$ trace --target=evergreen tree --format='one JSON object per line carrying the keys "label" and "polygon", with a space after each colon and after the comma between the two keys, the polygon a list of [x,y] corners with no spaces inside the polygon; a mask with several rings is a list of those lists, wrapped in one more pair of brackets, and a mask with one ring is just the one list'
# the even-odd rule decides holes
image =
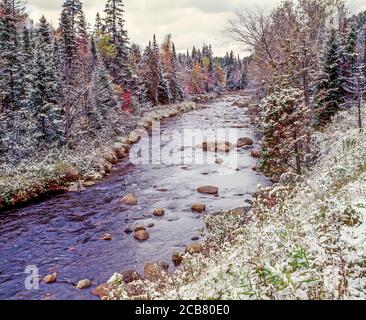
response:
{"label": "evergreen tree", "polygon": [[108,73],[103,64],[97,59],[97,65],[93,73],[92,84],[90,91],[91,100],[91,104],[87,115],[90,120],[91,125],[90,132],[101,131],[109,135],[118,130],[119,111],[117,107],[117,103],[113,93],[113,88]]}
{"label": "evergreen tree", "polygon": [[50,27],[43,16],[40,20],[35,51],[34,68],[32,78],[32,86],[29,97],[28,105],[32,112],[35,122],[35,131],[33,136],[39,143],[43,142],[50,143],[56,142],[59,143],[63,142],[64,125],[63,110],[58,106],[59,85],[54,67],[53,58],[53,47],[51,41]]}
{"label": "evergreen tree", "polygon": [[20,51],[20,44],[18,24],[22,9],[17,6],[18,2],[11,0],[2,0],[0,6],[2,13],[0,17],[0,86],[1,97],[0,103],[3,107],[5,111],[15,110],[21,106],[22,88],[23,84],[21,58],[19,53]]}
{"label": "evergreen tree", "polygon": [[122,0],[108,0],[105,9],[105,33],[110,36],[110,43],[116,48],[116,55],[107,61],[109,69],[117,83],[129,89],[133,88],[134,84],[132,82],[132,74],[128,64],[129,46],[129,41],[127,33],[124,27],[125,22],[124,19],[124,5]]}
{"label": "evergreen tree", "polygon": [[345,91],[343,87],[344,83],[344,80],[342,76],[343,64],[343,51],[340,42],[338,30],[331,29],[326,43],[320,67],[321,69],[317,81],[315,101],[316,100],[317,125],[321,126],[326,125],[339,110],[344,101],[345,95]]}

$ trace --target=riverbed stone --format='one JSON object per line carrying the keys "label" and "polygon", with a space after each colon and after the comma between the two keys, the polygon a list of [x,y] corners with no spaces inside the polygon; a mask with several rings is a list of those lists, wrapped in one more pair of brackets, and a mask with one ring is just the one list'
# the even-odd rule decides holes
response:
{"label": "riverbed stone", "polygon": [[191,208],[192,210],[193,211],[198,213],[202,213],[202,212],[206,211],[206,205],[198,203],[194,204],[193,204]]}
{"label": "riverbed stone", "polygon": [[251,146],[255,143],[254,142],[251,138],[245,137],[241,138],[239,138],[237,142],[237,147],[240,148]]}
{"label": "riverbed stone", "polygon": [[157,217],[161,217],[165,215],[165,210],[162,208],[158,208],[153,211],[153,215]]}
{"label": "riverbed stone", "polygon": [[92,286],[92,281],[88,279],[86,279],[78,281],[77,285],[76,286],[78,289],[83,290],[88,288]]}
{"label": "riverbed stone", "polygon": [[154,223],[150,223],[146,226],[149,228],[152,228],[156,225]]}
{"label": "riverbed stone", "polygon": [[127,227],[127,229],[126,227],[124,231],[126,234],[130,234],[134,232],[133,231],[130,227]]}
{"label": "riverbed stone", "polygon": [[133,193],[129,194],[125,196],[121,199],[121,202],[126,205],[137,205],[138,202],[136,197]]}
{"label": "riverbed stone", "polygon": [[261,156],[261,151],[259,150],[254,150],[252,151],[251,152],[251,156],[254,158],[261,158],[262,154]]}
{"label": "riverbed stone", "polygon": [[137,281],[142,280],[143,278],[137,271],[133,270],[129,270],[129,271],[122,272],[122,279],[125,284],[128,284]]}
{"label": "riverbed stone", "polygon": [[43,277],[42,281],[47,284],[50,284],[56,282],[58,274],[56,272],[51,274],[50,274]]}
{"label": "riverbed stone", "polygon": [[149,235],[147,231],[145,230],[141,230],[134,233],[134,235],[135,239],[141,241],[146,241],[149,237]]}
{"label": "riverbed stone", "polygon": [[194,254],[199,253],[202,251],[202,247],[200,243],[196,242],[194,242],[188,245],[187,246],[185,252],[186,250],[186,253]]}
{"label": "riverbed stone", "polygon": [[103,300],[103,299],[108,298],[111,287],[107,284],[103,284],[101,285],[92,290],[92,294],[98,297]]}
{"label": "riverbed stone", "polygon": [[217,195],[219,191],[218,187],[212,186],[202,186],[197,189],[198,192],[204,194]]}
{"label": "riverbed stone", "polygon": [[110,234],[105,234],[101,236],[100,239],[100,240],[107,241],[111,241],[112,239],[112,235]]}

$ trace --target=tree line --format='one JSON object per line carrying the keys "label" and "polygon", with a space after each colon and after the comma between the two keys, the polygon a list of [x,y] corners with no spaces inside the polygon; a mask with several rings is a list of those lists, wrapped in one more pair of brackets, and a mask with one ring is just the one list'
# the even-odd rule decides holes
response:
{"label": "tree line", "polygon": [[107,0],[103,13],[96,16],[94,26],[90,27],[85,18],[82,2],[78,0],[65,0],[62,6],[58,28],[53,28],[43,15],[37,23],[30,20],[26,13],[26,5],[23,0],[0,0],[0,160],[6,163],[15,163],[51,148],[62,146],[74,147],[81,139],[112,138],[125,132],[132,123],[132,119],[140,117],[142,113],[156,106],[181,102],[189,95],[193,94],[244,88],[247,82],[246,76],[247,60],[235,57],[233,51],[222,58],[215,57],[211,45],[203,45],[202,49],[193,49],[184,53],[177,53],[173,39],[169,34],[159,46],[155,34],[144,50],[138,44],[130,44],[124,20],[124,5],[122,0]]}

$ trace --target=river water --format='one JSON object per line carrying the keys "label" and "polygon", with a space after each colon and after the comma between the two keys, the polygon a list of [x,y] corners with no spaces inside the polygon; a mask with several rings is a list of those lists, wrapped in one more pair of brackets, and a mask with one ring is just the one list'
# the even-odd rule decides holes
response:
{"label": "river water", "polygon": [[[221,210],[247,206],[252,194],[257,190],[257,184],[268,185],[268,180],[262,175],[252,170],[258,161],[250,156],[250,150],[233,151],[227,155],[218,155],[197,150],[193,147],[205,136],[211,137],[218,128],[234,130],[238,137],[249,137],[258,142],[258,137],[244,110],[232,104],[239,97],[229,96],[206,104],[201,108],[179,116],[162,121],[160,125],[162,136],[161,148],[168,150],[161,155],[164,163],[140,164],[127,158],[114,167],[112,174],[94,186],[81,193],[69,193],[56,196],[42,202],[10,211],[0,215],[0,299],[98,299],[91,294],[92,288],[85,290],[75,289],[75,283],[82,279],[91,279],[95,286],[106,282],[114,273],[129,270],[137,270],[141,272],[145,263],[151,261],[165,261],[172,265],[171,258],[174,251],[180,251],[196,237],[200,236],[199,229],[203,227],[202,215],[191,211],[192,204],[197,203],[207,204],[207,215]],[[25,270],[27,266],[37,266],[40,276],[58,272],[57,282],[52,284],[39,283],[39,289],[27,290],[25,286],[26,275]],[[137,242],[132,235],[124,233],[125,227],[153,223],[155,227],[148,229],[151,238],[144,242]],[[220,190],[218,197],[199,194],[197,188],[205,185],[217,186]],[[120,199],[128,193],[135,193],[139,205],[130,207],[121,204]],[[146,136],[132,148],[131,154],[141,155],[140,149],[148,143],[150,137]],[[169,151],[174,149],[185,150],[177,156],[183,158],[184,162],[179,164],[171,158]],[[183,147],[177,143],[183,130],[200,128],[200,132],[187,132]],[[166,216],[159,218],[152,217],[152,213],[155,208],[165,208]],[[192,161],[192,153],[188,150],[194,151],[206,161]],[[113,241],[103,241],[98,238],[107,233],[113,236]],[[225,163],[215,164],[216,157],[221,157]],[[193,136],[197,139],[190,144],[185,141]],[[152,148],[154,155],[159,151]],[[227,140],[233,139],[230,135]]]}

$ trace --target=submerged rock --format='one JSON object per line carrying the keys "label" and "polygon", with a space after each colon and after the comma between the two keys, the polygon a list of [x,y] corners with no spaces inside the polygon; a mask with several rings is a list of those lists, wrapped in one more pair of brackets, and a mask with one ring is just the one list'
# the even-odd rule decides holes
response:
{"label": "submerged rock", "polygon": [[130,227],[127,227],[127,229],[126,227],[124,231],[126,234],[130,234],[134,232],[133,231]]}
{"label": "submerged rock", "polygon": [[205,211],[206,210],[206,206],[204,204],[200,204],[196,203],[198,204],[193,204],[191,208],[192,210],[192,211],[200,213]]}
{"label": "submerged rock", "polygon": [[161,217],[165,215],[165,210],[162,208],[158,208],[154,210],[153,215],[157,217]]}
{"label": "submerged rock", "polygon": [[42,281],[47,284],[50,284],[56,282],[58,274],[57,273],[54,273],[47,275],[44,277],[43,277]]}
{"label": "submerged rock", "polygon": [[251,138],[245,137],[243,138],[238,139],[237,146],[239,148],[241,148],[251,146],[255,143],[254,142]]}
{"label": "submerged rock", "polygon": [[107,241],[111,241],[112,239],[112,235],[110,234],[105,234],[101,236],[100,239],[100,240]]}
{"label": "submerged rock", "polygon": [[217,195],[219,191],[218,187],[212,186],[203,186],[201,187],[200,187],[196,190],[200,193],[206,194]]}
{"label": "submerged rock", "polygon": [[129,194],[127,195],[121,199],[121,202],[126,205],[137,205],[138,202],[136,196],[133,194]]}
{"label": "submerged rock", "polygon": [[110,289],[111,289],[109,285],[107,284],[103,284],[92,290],[92,294],[100,298],[101,299],[107,298],[109,295]]}
{"label": "submerged rock", "polygon": [[148,239],[149,237],[149,235],[147,231],[145,230],[141,230],[134,233],[134,235],[135,239],[140,241],[144,241]]}
{"label": "submerged rock", "polygon": [[251,152],[251,156],[254,158],[261,158],[261,151],[259,150],[254,150]]}
{"label": "submerged rock", "polygon": [[86,289],[92,286],[92,281],[88,279],[84,279],[84,280],[77,281],[79,282],[77,283],[76,287],[81,290]]}

